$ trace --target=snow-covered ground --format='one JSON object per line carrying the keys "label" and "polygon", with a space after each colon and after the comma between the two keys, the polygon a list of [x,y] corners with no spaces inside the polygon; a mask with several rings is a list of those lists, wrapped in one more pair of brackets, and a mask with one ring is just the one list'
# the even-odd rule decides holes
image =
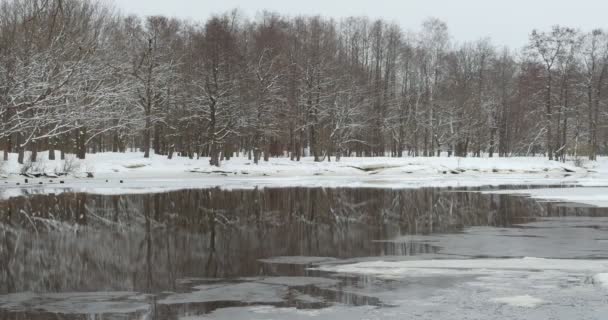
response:
{"label": "snow-covered ground", "polygon": [[[88,154],[86,160],[71,160],[73,172],[68,176],[60,179],[54,178],[29,179],[27,184],[19,174],[21,170],[16,154],[10,154],[10,160],[1,165],[4,178],[0,178],[0,197],[7,197],[30,193],[55,193],[68,190],[103,194],[142,193],[204,187],[241,188],[298,186],[317,187],[369,187],[392,188],[484,186],[489,185],[559,185],[608,186],[608,157],[596,162],[589,162],[579,168],[573,164],[547,160],[541,157],[489,158],[408,157],[400,158],[379,157],[371,158],[342,158],[340,162],[315,162],[310,157],[298,162],[283,158],[273,158],[268,162],[262,161],[257,165],[245,157],[235,158],[223,162],[220,168],[209,166],[207,158],[193,159],[176,157],[170,160],[163,156],[152,155],[150,159],[144,159],[142,152],[127,153],[110,153]],[[66,162],[60,160],[48,161],[46,153],[39,153],[39,161],[33,167],[34,171],[52,174],[63,171]],[[95,178],[86,178],[86,172],[91,172]]]}
{"label": "snow-covered ground", "polygon": [[[456,174],[477,172],[478,173],[563,173],[568,172],[585,173],[587,169],[538,157],[490,158],[423,157],[412,157],[396,158],[384,157],[342,158],[339,162],[331,161],[315,162],[309,157],[304,158],[299,162],[284,158],[271,158],[268,162],[260,161],[258,165],[245,157],[238,157],[223,162],[219,168],[210,166],[208,158],[192,159],[181,157],[169,159],[165,156],[153,155],[146,159],[140,152],[130,152],[126,153],[108,153],[88,154],[85,160],[75,160],[75,173],[92,172],[97,175],[110,176],[120,175],[138,177],[157,177],[186,172],[204,174],[230,174],[254,176],[297,176],[320,175],[353,175],[374,174],[386,175],[405,174]],[[45,151],[38,155],[39,160],[34,166],[37,171],[53,172],[62,171],[65,161],[58,160],[50,161]],[[4,164],[4,170],[11,174],[18,174],[22,166],[17,163],[17,154],[10,154],[8,162]],[[68,154],[68,159],[74,158]]]}

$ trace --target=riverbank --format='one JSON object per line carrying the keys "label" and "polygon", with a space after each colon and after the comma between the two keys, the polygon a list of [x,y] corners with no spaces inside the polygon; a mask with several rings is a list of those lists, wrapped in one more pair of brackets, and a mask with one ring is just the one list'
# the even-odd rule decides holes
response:
{"label": "riverbank", "polygon": [[[87,155],[87,159],[47,160],[45,152],[39,155],[39,161],[30,166],[27,177],[22,175],[23,166],[18,164],[16,154],[10,154],[9,161],[3,163],[0,181],[0,197],[5,198],[22,194],[58,192],[65,190],[103,194],[111,194],[159,192],[191,188],[220,187],[233,189],[263,187],[363,187],[386,188],[453,187],[495,186],[500,185],[548,185],[608,186],[608,158],[603,158],[596,162],[563,163],[539,157],[487,158],[409,157],[399,158],[382,157],[368,158],[343,158],[338,162],[314,162],[312,158],[304,158],[299,162],[283,158],[273,158],[266,162],[262,161],[257,165],[245,157],[239,157],[223,162],[221,167],[210,166],[207,158],[191,159],[178,157],[170,160],[163,156],[152,155],[150,159],[145,159],[142,153],[103,153]],[[60,175],[69,168],[67,175]]]}
{"label": "riverbank", "polygon": [[[585,173],[603,167],[608,171],[608,158],[595,162],[584,161],[577,166],[572,162],[563,163],[555,161],[549,161],[542,157],[482,158],[436,157],[404,157],[400,158],[380,157],[343,158],[339,161],[314,162],[312,157],[306,157],[298,161],[292,161],[287,158],[271,158],[268,162],[262,161],[257,165],[246,157],[237,157],[222,162],[220,167],[209,166],[208,158],[192,159],[181,157],[169,159],[165,156],[153,155],[149,158],[144,158],[141,152],[88,154],[86,159],[80,160],[68,155],[66,160],[49,160],[46,151],[38,154],[38,161],[30,165],[28,173],[55,173],[68,171],[72,176],[80,176],[89,171],[96,176],[104,175],[109,176],[153,176],[187,172],[203,174],[223,174],[257,176],[362,175],[379,174],[383,175],[406,174],[444,174],[485,173]],[[9,154],[9,160],[1,163],[4,175],[12,176],[21,173],[28,164],[20,165],[17,161],[17,154]]]}

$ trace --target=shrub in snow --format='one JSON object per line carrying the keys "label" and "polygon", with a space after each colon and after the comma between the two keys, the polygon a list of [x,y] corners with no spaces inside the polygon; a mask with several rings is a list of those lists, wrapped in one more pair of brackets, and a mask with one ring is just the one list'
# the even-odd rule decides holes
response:
{"label": "shrub in snow", "polygon": [[92,163],[88,162],[86,162],[85,165],[85,172],[87,172],[89,174],[93,173],[95,171],[95,167]]}
{"label": "shrub in snow", "polygon": [[577,157],[573,160],[573,164],[577,167],[583,167],[587,164],[587,160],[585,158],[581,157]]}
{"label": "shrub in snow", "polygon": [[0,177],[6,177],[8,175],[6,171],[6,162],[2,160],[0,160]]}
{"label": "shrub in snow", "polygon": [[20,172],[21,174],[38,173],[42,173],[45,171],[46,167],[46,162],[44,158],[40,158],[36,161],[32,161],[30,157],[27,157],[24,163],[21,167]]}
{"label": "shrub in snow", "polygon": [[54,173],[59,174],[70,174],[74,173],[79,170],[81,165],[78,159],[73,155],[67,155],[64,161],[62,166],[58,173],[57,167]]}
{"label": "shrub in snow", "polygon": [[21,165],[20,172],[22,174],[26,174],[32,171],[33,164],[31,160],[27,159],[29,160],[26,160],[22,166]]}

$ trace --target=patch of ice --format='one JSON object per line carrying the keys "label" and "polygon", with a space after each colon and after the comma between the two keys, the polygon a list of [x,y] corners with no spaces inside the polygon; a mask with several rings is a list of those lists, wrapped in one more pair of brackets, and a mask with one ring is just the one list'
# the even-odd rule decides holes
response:
{"label": "patch of ice", "polygon": [[198,290],[190,293],[180,293],[171,295],[159,301],[159,304],[175,304],[198,303],[222,301],[233,301],[249,303],[277,303],[282,302],[284,297],[287,293],[288,289],[286,286],[265,284],[261,283],[247,282],[246,283],[202,285],[193,288]]}
{"label": "patch of ice", "polygon": [[547,259],[539,258],[521,258],[519,259],[476,259],[454,260],[449,259],[439,260],[422,260],[389,262],[385,261],[366,262],[342,265],[331,265],[321,266],[313,269],[329,272],[370,275],[385,276],[393,277],[398,276],[404,277],[411,276],[425,276],[442,274],[453,275],[484,273],[488,271],[510,270],[511,271],[545,271],[549,270],[570,271],[582,272],[587,271],[603,271],[608,270],[608,260]]}
{"label": "patch of ice", "polygon": [[303,256],[280,256],[278,257],[274,257],[263,259],[259,259],[260,262],[270,264],[284,264],[303,265],[307,265],[325,263],[335,261],[338,259],[331,257],[325,257]]}
{"label": "patch of ice", "polygon": [[272,285],[296,286],[330,286],[338,284],[341,281],[334,279],[325,278],[317,277],[269,277],[265,278],[260,278],[255,282]]}
{"label": "patch of ice", "polygon": [[325,300],[321,298],[312,296],[307,294],[299,293],[297,294],[296,295],[296,299],[301,302],[306,303],[323,303]]}
{"label": "patch of ice", "polygon": [[520,296],[513,296],[511,297],[495,298],[491,300],[494,302],[505,304],[512,306],[517,307],[533,308],[546,302],[541,299],[533,297],[529,295],[522,295]]}
{"label": "patch of ice", "polygon": [[271,306],[254,306],[252,307],[236,307],[219,309],[208,315],[200,316],[187,316],[179,318],[181,320],[223,319],[230,320],[242,319],[253,320],[286,319],[294,320],[325,319],[345,320],[350,319],[368,319],[364,315],[375,309],[369,306],[358,307],[336,306],[327,308],[310,310],[311,309],[279,308]]}

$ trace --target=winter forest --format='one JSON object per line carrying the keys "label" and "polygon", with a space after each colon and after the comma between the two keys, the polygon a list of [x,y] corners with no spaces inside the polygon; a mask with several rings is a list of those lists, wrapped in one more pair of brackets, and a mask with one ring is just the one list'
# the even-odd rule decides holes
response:
{"label": "winter forest", "polygon": [[6,0],[0,2],[0,145],[6,161],[9,153],[19,153],[19,162],[36,161],[37,152],[48,151],[50,160],[74,153],[83,160],[89,153],[141,150],[147,158],[153,153],[169,157],[209,157],[212,166],[238,155],[251,158],[255,163],[274,157],[288,157],[295,161],[307,155],[318,161],[338,161],[342,157],[367,156],[495,156],[542,156],[559,161],[574,156],[592,159],[608,153],[608,110],[607,106],[608,33],[602,29],[580,30],[558,25],[549,30],[531,30],[526,48],[506,48],[487,39],[463,43],[451,38],[447,23],[430,17],[416,30],[405,30],[390,21],[353,17],[339,20],[320,16],[284,16],[266,11],[249,18],[236,10],[201,21],[187,21],[161,16],[142,17],[122,15],[109,4],[84,0]]}

